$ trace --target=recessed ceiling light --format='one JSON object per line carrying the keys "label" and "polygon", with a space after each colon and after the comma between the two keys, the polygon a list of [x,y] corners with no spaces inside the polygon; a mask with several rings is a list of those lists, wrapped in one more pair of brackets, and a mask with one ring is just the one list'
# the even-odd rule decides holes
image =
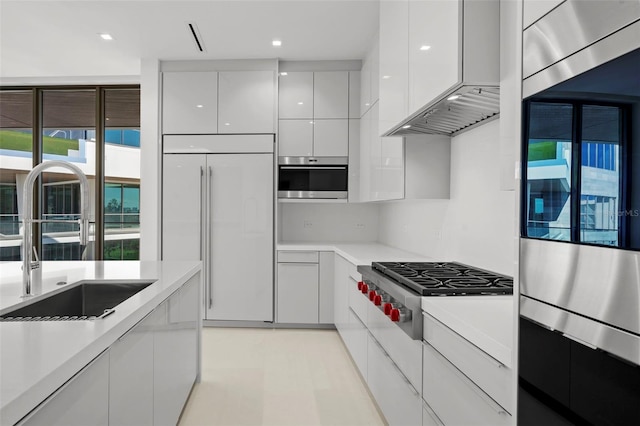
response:
{"label": "recessed ceiling light", "polygon": [[113,40],[113,38],[110,34],[106,33],[99,33],[100,37],[104,40]]}
{"label": "recessed ceiling light", "polygon": [[201,104],[196,105],[197,108],[203,108],[203,105]]}
{"label": "recessed ceiling light", "polygon": [[281,72],[280,75],[282,76],[286,76],[289,74],[286,72]]}
{"label": "recessed ceiling light", "polygon": [[406,125],[402,126],[402,129],[407,129],[411,127],[411,125]]}
{"label": "recessed ceiling light", "polygon": [[228,123],[225,123],[225,126],[230,126],[230,123],[226,122]]}
{"label": "recessed ceiling light", "polygon": [[301,101],[296,103],[299,105],[301,105],[305,104]]}
{"label": "recessed ceiling light", "polygon": [[432,47],[428,45],[422,45],[420,48],[421,51],[426,51],[430,49]]}
{"label": "recessed ceiling light", "polygon": [[281,40],[277,40],[275,38],[272,42],[272,45],[275,47],[280,47],[282,45],[282,41]]}
{"label": "recessed ceiling light", "polygon": [[310,122],[308,123],[313,125],[314,123],[314,121],[308,121]]}
{"label": "recessed ceiling light", "polygon": [[459,94],[455,94],[451,96],[446,99],[450,101],[458,99],[460,96]]}
{"label": "recessed ceiling light", "polygon": [[392,77],[388,75],[386,75],[381,78],[385,79],[389,79]]}

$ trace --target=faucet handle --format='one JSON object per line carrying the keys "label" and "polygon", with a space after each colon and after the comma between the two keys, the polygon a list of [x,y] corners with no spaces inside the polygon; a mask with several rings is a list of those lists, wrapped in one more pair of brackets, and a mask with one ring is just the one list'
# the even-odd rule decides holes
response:
{"label": "faucet handle", "polygon": [[40,267],[40,259],[39,259],[37,251],[36,246],[32,246],[32,249],[35,260],[32,260],[30,263],[30,267],[32,270]]}

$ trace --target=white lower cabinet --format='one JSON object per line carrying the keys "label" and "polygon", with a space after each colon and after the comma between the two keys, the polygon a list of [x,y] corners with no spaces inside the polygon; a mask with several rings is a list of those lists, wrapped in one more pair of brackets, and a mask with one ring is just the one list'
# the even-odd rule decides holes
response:
{"label": "white lower cabinet", "polygon": [[512,425],[513,423],[511,415],[480,388],[467,377],[429,344],[423,344],[423,398],[433,410],[438,418],[446,425],[485,425],[489,426]]}
{"label": "white lower cabinet", "polygon": [[153,396],[154,378],[154,363],[149,361],[154,359],[154,336],[153,331],[156,319],[156,311],[155,310],[111,346],[110,353],[109,389],[109,423],[115,425],[152,425],[154,400]]}
{"label": "white lower cabinet", "polygon": [[289,250],[278,250],[277,255],[278,262],[277,269],[276,321],[280,323],[301,324],[334,324],[334,252],[325,251]]}
{"label": "white lower cabinet", "polygon": [[72,378],[18,424],[33,426],[84,426],[91,425],[100,426],[109,424],[109,351],[107,351],[94,360]]}
{"label": "white lower cabinet", "polygon": [[402,373],[390,357],[370,334],[368,340],[368,370],[367,381],[371,392],[384,415],[389,425],[422,425],[422,401],[419,393]]}
{"label": "white lower cabinet", "polygon": [[188,281],[114,343],[102,354],[84,368],[20,422],[21,425],[62,425],[66,426],[109,425],[176,425],[198,373],[199,358],[200,308],[200,275],[196,274]]}
{"label": "white lower cabinet", "polygon": [[513,414],[514,402],[514,396],[512,390],[512,384],[513,374],[512,370],[458,334],[429,314],[423,313],[424,322],[423,339],[445,357],[465,375],[481,388],[486,393],[509,412]]}
{"label": "white lower cabinet", "polygon": [[153,367],[154,374],[153,381],[153,411],[154,425],[173,425],[177,423],[183,407],[186,402],[197,375],[199,354],[197,326],[199,322],[199,280],[191,280],[165,302],[154,311],[152,320],[154,324]]}
{"label": "white lower cabinet", "polygon": [[336,253],[334,264],[334,285],[333,294],[334,298],[333,309],[334,317],[333,322],[344,341],[344,331],[348,324],[348,298],[347,287],[349,280],[349,275],[348,270],[349,266],[349,262]]}
{"label": "white lower cabinet", "polygon": [[278,263],[277,320],[280,323],[302,323],[300,324],[318,323],[318,288],[319,282],[318,278],[319,268],[318,263]]}
{"label": "white lower cabinet", "polygon": [[348,311],[348,324],[345,333],[346,339],[344,339],[345,344],[351,355],[363,378],[367,381],[368,373],[368,332],[365,326],[350,308]]}

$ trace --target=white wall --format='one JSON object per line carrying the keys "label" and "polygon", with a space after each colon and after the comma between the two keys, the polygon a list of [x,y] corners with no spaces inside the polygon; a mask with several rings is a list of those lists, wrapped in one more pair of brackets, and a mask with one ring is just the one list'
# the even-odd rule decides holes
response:
{"label": "white wall", "polygon": [[451,200],[423,200],[380,203],[378,240],[382,243],[442,260],[461,262],[507,274],[514,275],[514,252],[513,234],[515,219],[515,192],[500,190],[500,146],[499,119],[457,136],[451,140]]}
{"label": "white wall", "polygon": [[370,203],[363,204],[353,203],[279,203],[279,220],[278,227],[281,241],[294,242],[367,242],[376,241],[378,234],[378,205]]}

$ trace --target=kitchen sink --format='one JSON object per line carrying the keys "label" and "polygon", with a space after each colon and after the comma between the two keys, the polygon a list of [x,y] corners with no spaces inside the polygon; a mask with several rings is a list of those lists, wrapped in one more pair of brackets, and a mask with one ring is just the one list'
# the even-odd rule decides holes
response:
{"label": "kitchen sink", "polygon": [[0,321],[51,321],[74,320],[90,320],[103,318],[114,312],[115,307],[153,283],[151,281],[118,283],[109,282],[85,282],[63,290],[24,306],[4,312],[0,316]]}

